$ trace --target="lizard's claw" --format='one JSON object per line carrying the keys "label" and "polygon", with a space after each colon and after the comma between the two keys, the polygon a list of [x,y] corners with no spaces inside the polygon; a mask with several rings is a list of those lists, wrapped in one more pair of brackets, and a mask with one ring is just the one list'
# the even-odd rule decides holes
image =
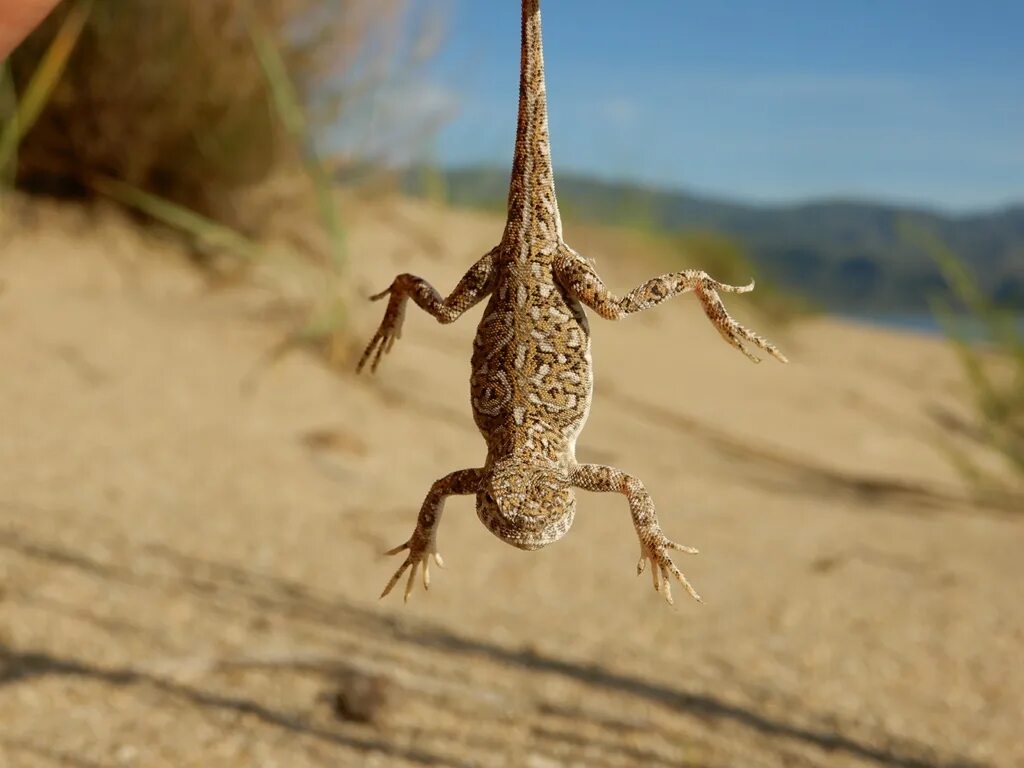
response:
{"label": "lizard's claw", "polygon": [[410,540],[405,543],[385,552],[386,555],[396,555],[408,549],[409,553],[404,561],[391,578],[380,596],[381,600],[389,594],[408,569],[409,573],[404,594],[404,601],[407,602],[412,592],[417,571],[422,566],[422,578],[424,590],[428,590],[430,584],[429,561],[432,556],[439,567],[444,567],[443,559],[433,544],[423,544]]}
{"label": "lizard's claw", "polygon": [[754,280],[744,286],[734,286],[721,283],[705,275],[695,289],[697,295],[707,316],[724,339],[753,362],[758,363],[761,359],[743,347],[745,342],[753,344],[781,362],[785,363],[789,361],[774,344],[736,321],[729,314],[718,294],[720,292],[746,293],[754,290]]}
{"label": "lizard's claw", "polygon": [[691,597],[700,602],[704,602],[669,556],[668,550],[674,549],[690,554],[699,554],[697,549],[679,544],[668,539],[658,529],[647,542],[642,537],[640,558],[637,565],[637,575],[641,574],[650,561],[653,586],[656,591],[662,591],[668,603],[673,604],[671,585],[672,577],[678,579]]}
{"label": "lizard's claw", "polygon": [[406,297],[404,293],[396,289],[397,280],[385,290],[369,298],[374,302],[390,295],[384,318],[375,334],[367,346],[358,363],[356,369],[357,373],[361,372],[367,361],[372,359],[370,366],[371,372],[375,372],[383,355],[390,351],[396,339],[400,338],[405,313]]}

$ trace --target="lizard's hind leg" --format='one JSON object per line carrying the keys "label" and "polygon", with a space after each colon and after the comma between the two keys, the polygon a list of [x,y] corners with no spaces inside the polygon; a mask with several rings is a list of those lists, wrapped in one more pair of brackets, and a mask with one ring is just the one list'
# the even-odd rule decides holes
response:
{"label": "lizard's hind leg", "polygon": [[660,528],[652,499],[641,481],[613,467],[593,464],[576,465],[570,474],[570,482],[576,487],[595,492],[618,492],[626,496],[629,503],[631,515],[640,545],[640,558],[637,565],[638,576],[650,562],[654,590],[662,591],[668,603],[673,604],[671,588],[672,577],[676,578],[693,598],[700,602],[701,598],[671,558],[669,551],[675,550],[690,554],[699,554],[697,549],[679,544],[667,538]]}
{"label": "lizard's hind leg", "polygon": [[744,286],[734,286],[718,282],[701,270],[688,270],[662,275],[649,280],[621,298],[608,290],[591,263],[566,246],[555,265],[555,277],[568,293],[606,319],[617,320],[655,306],[672,297],[694,291],[700,301],[706,315],[719,333],[726,341],[754,362],[760,362],[759,358],[743,346],[745,342],[760,348],[781,362],[789,362],[774,344],[739,323],[730,316],[719,295],[723,292],[746,293],[754,290],[754,282]]}
{"label": "lizard's hind leg", "polygon": [[476,493],[483,479],[483,469],[466,469],[454,472],[434,482],[422,505],[413,534],[406,542],[386,552],[389,556],[408,550],[408,556],[394,574],[381,594],[381,598],[389,594],[405,572],[410,571],[403,598],[407,601],[412,591],[417,571],[422,566],[423,589],[430,589],[429,558],[433,557],[438,566],[443,567],[443,560],[437,550],[436,541],[437,531],[446,498],[451,495],[467,495]]}
{"label": "lizard's hind leg", "polygon": [[367,346],[357,365],[357,372],[361,371],[366,363],[370,361],[371,372],[375,372],[383,355],[389,351],[400,336],[405,314],[406,305],[409,298],[441,323],[451,323],[485,297],[492,290],[494,273],[494,249],[478,261],[469,269],[449,296],[443,299],[435,288],[423,278],[409,274],[398,275],[387,289],[369,298],[374,301],[389,297],[384,317],[377,331]]}

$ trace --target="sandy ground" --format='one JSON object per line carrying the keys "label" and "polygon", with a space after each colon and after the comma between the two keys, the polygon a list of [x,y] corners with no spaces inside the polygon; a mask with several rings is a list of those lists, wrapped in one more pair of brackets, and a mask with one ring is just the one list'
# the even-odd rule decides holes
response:
{"label": "sandy ground", "polygon": [[[310,353],[293,353],[245,387],[256,364],[284,332],[272,291],[255,284],[215,290],[170,246],[115,217],[33,204],[3,219],[0,277],[0,766],[626,766],[1024,766],[1024,599],[1024,517],[972,505],[937,447],[936,413],[959,413],[957,365],[942,342],[814,319],[788,332],[764,327],[737,296],[730,303],[737,316],[775,337],[794,363],[752,365],[720,341],[690,297],[619,324],[593,320],[597,402],[580,444],[580,459],[614,463],[640,476],[654,494],[666,533],[703,551],[680,562],[707,602],[667,605],[634,570],[638,547],[621,497],[583,494],[572,534],[542,552],[524,553],[502,544],[479,525],[468,498],[450,500],[439,538],[448,566],[408,603],[376,598],[397,562],[378,553],[406,538],[431,480],[484,458],[468,407],[468,356],[477,311],[450,327],[411,312],[403,338],[373,380],[332,372]],[[385,286],[397,269],[419,272],[444,289],[500,236],[497,218],[400,204],[402,215],[430,231],[444,257],[431,256],[384,216],[364,219],[350,239],[356,288],[363,293]],[[606,247],[593,235],[573,240],[621,291],[658,269],[650,261]],[[383,307],[367,303],[354,310],[356,330],[368,338]]]}

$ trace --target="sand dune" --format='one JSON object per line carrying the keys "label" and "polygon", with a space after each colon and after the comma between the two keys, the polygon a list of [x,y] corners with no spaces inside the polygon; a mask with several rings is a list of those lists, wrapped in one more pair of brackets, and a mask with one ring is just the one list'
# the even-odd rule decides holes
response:
{"label": "sand dune", "polygon": [[[447,328],[411,311],[403,337],[374,378],[334,373],[312,354],[295,352],[242,386],[286,329],[275,313],[277,298],[260,280],[214,291],[171,244],[112,215],[33,203],[5,212],[0,260],[0,766],[776,766],[1024,765],[1019,713],[1024,697],[1023,517],[973,504],[939,447],[936,412],[966,413],[957,364],[942,341],[814,319],[787,331],[765,327],[739,296],[728,302],[737,316],[778,342],[794,363],[753,365],[723,343],[688,298],[619,324],[593,320],[597,402],[579,447],[580,459],[616,463],[646,481],[668,534],[703,551],[680,563],[707,602],[668,606],[634,572],[636,545],[623,499],[582,493],[575,528],[565,540],[534,554],[505,547],[479,524],[468,499],[450,500],[439,538],[448,567],[407,604],[376,598],[396,564],[378,552],[407,538],[422,496],[436,477],[484,458],[466,396],[473,315]],[[395,211],[438,244],[435,256],[386,210],[359,218],[349,242],[355,287],[361,295],[384,287],[396,271],[415,271],[444,289],[501,234],[497,218],[399,202]],[[606,251],[588,242],[608,283],[623,291],[663,266],[637,253]],[[382,306],[355,306],[354,333],[369,338]]]}

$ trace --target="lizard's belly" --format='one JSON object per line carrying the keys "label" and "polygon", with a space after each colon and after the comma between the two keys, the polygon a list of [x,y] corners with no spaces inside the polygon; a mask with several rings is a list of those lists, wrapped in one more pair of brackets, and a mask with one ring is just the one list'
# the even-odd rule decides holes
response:
{"label": "lizard's belly", "polygon": [[592,393],[592,369],[590,351],[589,328],[581,307],[574,301],[565,299],[553,283],[507,280],[498,286],[478,326],[472,359],[471,398],[475,422],[485,438],[493,455],[522,453],[561,464],[574,456],[575,442],[588,416]]}

